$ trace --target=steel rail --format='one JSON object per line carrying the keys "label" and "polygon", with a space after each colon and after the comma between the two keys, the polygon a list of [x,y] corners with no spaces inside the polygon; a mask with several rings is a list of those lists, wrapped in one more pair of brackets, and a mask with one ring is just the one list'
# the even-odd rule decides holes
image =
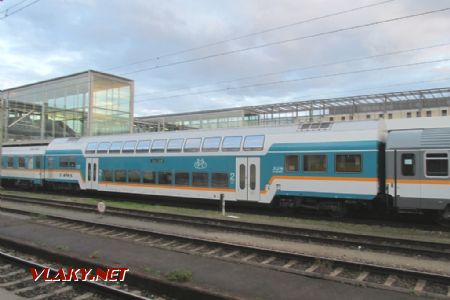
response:
{"label": "steel rail", "polygon": [[[114,238],[129,242],[141,243],[153,247],[195,255],[206,256],[228,261],[247,264],[310,277],[331,280],[361,286],[366,286],[431,297],[438,299],[447,299],[450,295],[447,291],[440,293],[427,290],[427,286],[438,286],[450,288],[450,275],[378,265],[370,263],[349,261],[340,259],[304,254],[227,242],[211,240],[183,235],[165,233],[154,230],[148,230],[88,221],[39,213],[40,217],[45,216],[41,219],[35,219],[38,223],[48,226],[52,226],[66,230],[72,230],[88,234],[92,234],[108,238]],[[2,207],[2,211],[34,216],[32,212]],[[396,282],[413,282],[412,286],[392,285]],[[349,272],[357,272],[358,277],[346,277]],[[370,279],[372,275],[382,277],[382,283],[374,279]],[[243,253],[245,257],[238,255]]]}
{"label": "steel rail", "polygon": [[[348,233],[326,230],[292,227],[276,225],[246,222],[244,221],[230,220],[165,213],[140,211],[120,208],[108,207],[106,214],[115,216],[135,219],[138,218],[146,220],[168,223],[194,226],[204,228],[206,227],[218,230],[251,234],[279,239],[290,240],[298,240],[322,244],[349,247],[360,250],[374,250],[416,256],[425,256],[433,258],[445,259],[450,260],[450,243],[427,242],[409,239],[384,237],[372,235]],[[40,199],[25,197],[5,196],[1,196],[1,200],[69,209],[73,209],[86,212],[92,212],[96,210],[95,205],[85,204],[55,200]]]}

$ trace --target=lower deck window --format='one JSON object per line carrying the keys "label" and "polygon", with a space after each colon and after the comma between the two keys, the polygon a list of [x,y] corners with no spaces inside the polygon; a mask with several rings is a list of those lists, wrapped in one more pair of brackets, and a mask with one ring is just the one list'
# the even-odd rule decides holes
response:
{"label": "lower deck window", "polygon": [[13,168],[14,166],[14,158],[12,157],[8,157],[7,163],[7,167],[9,168]]}
{"label": "lower deck window", "polygon": [[115,173],[115,182],[126,182],[126,171],[124,170],[116,170]]}
{"label": "lower deck window", "polygon": [[42,158],[40,157],[35,157],[35,166],[38,170],[39,169],[41,168],[41,164]]}
{"label": "lower deck window", "polygon": [[172,173],[170,172],[159,172],[159,184],[169,185],[172,184]]}
{"label": "lower deck window", "polygon": [[143,183],[154,184],[156,183],[156,176],[154,171],[144,171],[143,174]]}
{"label": "lower deck window", "polygon": [[105,181],[111,181],[109,182],[113,181],[113,172],[110,170],[102,170],[102,180]]}
{"label": "lower deck window", "polygon": [[229,184],[228,175],[227,173],[212,173],[211,180],[212,187],[228,187]]}
{"label": "lower deck window", "polygon": [[207,187],[208,185],[208,173],[204,173],[196,172],[194,173],[192,173],[192,184],[193,186],[202,187]]}
{"label": "lower deck window", "polygon": [[25,168],[25,158],[23,157],[19,157],[18,162],[18,167],[21,168]]}
{"label": "lower deck window", "polygon": [[359,154],[340,154],[336,155],[336,172],[361,172],[362,168],[362,164],[361,155]]}
{"label": "lower deck window", "polygon": [[189,185],[189,173],[185,172],[175,173],[175,184],[178,185]]}
{"label": "lower deck window", "polygon": [[326,155],[304,155],[303,160],[303,171],[308,172],[325,172],[327,169],[327,162]]}
{"label": "lower deck window", "polygon": [[138,170],[132,170],[128,171],[128,182],[133,183],[140,183],[141,181],[141,172]]}
{"label": "lower deck window", "polygon": [[299,169],[299,160],[298,155],[287,155],[285,158],[285,171],[288,172],[297,172]]}

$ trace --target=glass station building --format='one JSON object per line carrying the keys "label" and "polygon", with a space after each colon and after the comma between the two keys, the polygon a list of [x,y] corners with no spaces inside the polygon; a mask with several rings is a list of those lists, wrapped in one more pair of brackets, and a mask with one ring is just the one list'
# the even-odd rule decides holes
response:
{"label": "glass station building", "polygon": [[3,140],[4,144],[13,143],[45,143],[56,137],[75,137],[127,133],[132,132],[133,126],[133,108],[134,82],[128,79],[105,73],[90,70],[87,71],[5,90],[0,91],[0,97],[3,101],[4,107],[1,111],[0,126],[3,132]]}

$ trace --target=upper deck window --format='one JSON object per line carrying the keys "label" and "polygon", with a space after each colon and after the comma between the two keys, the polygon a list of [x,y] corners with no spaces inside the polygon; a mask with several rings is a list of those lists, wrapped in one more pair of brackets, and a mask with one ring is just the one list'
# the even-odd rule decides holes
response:
{"label": "upper deck window", "polygon": [[196,152],[200,151],[200,148],[202,139],[200,138],[189,138],[191,139],[187,139],[185,144],[184,147],[184,151],[187,152]]}
{"label": "upper deck window", "polygon": [[115,141],[117,142],[112,142],[111,146],[109,150],[109,153],[120,153],[121,147],[122,149],[123,142],[121,141]]}
{"label": "upper deck window", "polygon": [[151,140],[142,140],[144,141],[139,141],[139,142],[136,148],[136,152],[139,153],[148,153],[151,145]]}
{"label": "upper deck window", "polygon": [[427,153],[426,156],[426,175],[429,176],[444,177],[448,177],[448,163],[449,165],[448,157],[448,153]]}
{"label": "upper deck window", "polygon": [[167,146],[167,152],[181,152],[182,147],[183,145],[184,139],[182,138],[178,139],[170,139]]}
{"label": "upper deck window", "polygon": [[254,151],[263,150],[264,143],[265,137],[264,135],[254,135],[252,136],[246,136],[244,142],[244,148],[243,146],[244,151]]}
{"label": "upper deck window", "polygon": [[107,153],[110,146],[110,143],[108,142],[103,142],[99,144],[97,149],[97,153]]}
{"label": "upper deck window", "polygon": [[223,139],[222,148],[223,151],[239,151],[241,146],[242,138],[242,136],[228,136]]}
{"label": "upper deck window", "polygon": [[135,148],[137,142],[135,141],[126,141],[124,144],[124,145],[122,149],[122,153],[132,153],[134,152]]}
{"label": "upper deck window", "polygon": [[151,152],[164,152],[166,144],[167,139],[157,139],[159,140],[154,140],[151,150]]}
{"label": "upper deck window", "polygon": [[85,150],[85,153],[90,154],[94,154],[97,148],[97,143],[95,142],[91,143],[88,143],[88,144]]}
{"label": "upper deck window", "polygon": [[202,151],[208,152],[218,151],[220,147],[221,137],[208,137],[204,139],[204,140],[202,148]]}

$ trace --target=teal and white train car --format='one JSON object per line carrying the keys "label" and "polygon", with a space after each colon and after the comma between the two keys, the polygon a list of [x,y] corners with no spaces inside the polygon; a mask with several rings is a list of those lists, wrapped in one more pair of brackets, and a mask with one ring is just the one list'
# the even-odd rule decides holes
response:
{"label": "teal and white train car", "polygon": [[2,185],[10,185],[30,187],[35,187],[42,186],[45,180],[44,165],[47,146],[17,146],[15,147],[3,147],[1,159],[2,165],[1,173]]}
{"label": "teal and white train car", "polygon": [[384,177],[379,163],[381,150],[384,144],[384,130],[382,122],[374,121],[308,124],[298,126],[202,130],[134,134],[93,137],[56,139],[50,143],[45,152],[45,173],[46,184],[60,188],[64,186],[89,190],[188,198],[219,199],[222,193],[225,200],[270,203],[275,199],[297,205],[323,202],[332,204],[341,200],[366,203],[375,199],[384,185]]}

